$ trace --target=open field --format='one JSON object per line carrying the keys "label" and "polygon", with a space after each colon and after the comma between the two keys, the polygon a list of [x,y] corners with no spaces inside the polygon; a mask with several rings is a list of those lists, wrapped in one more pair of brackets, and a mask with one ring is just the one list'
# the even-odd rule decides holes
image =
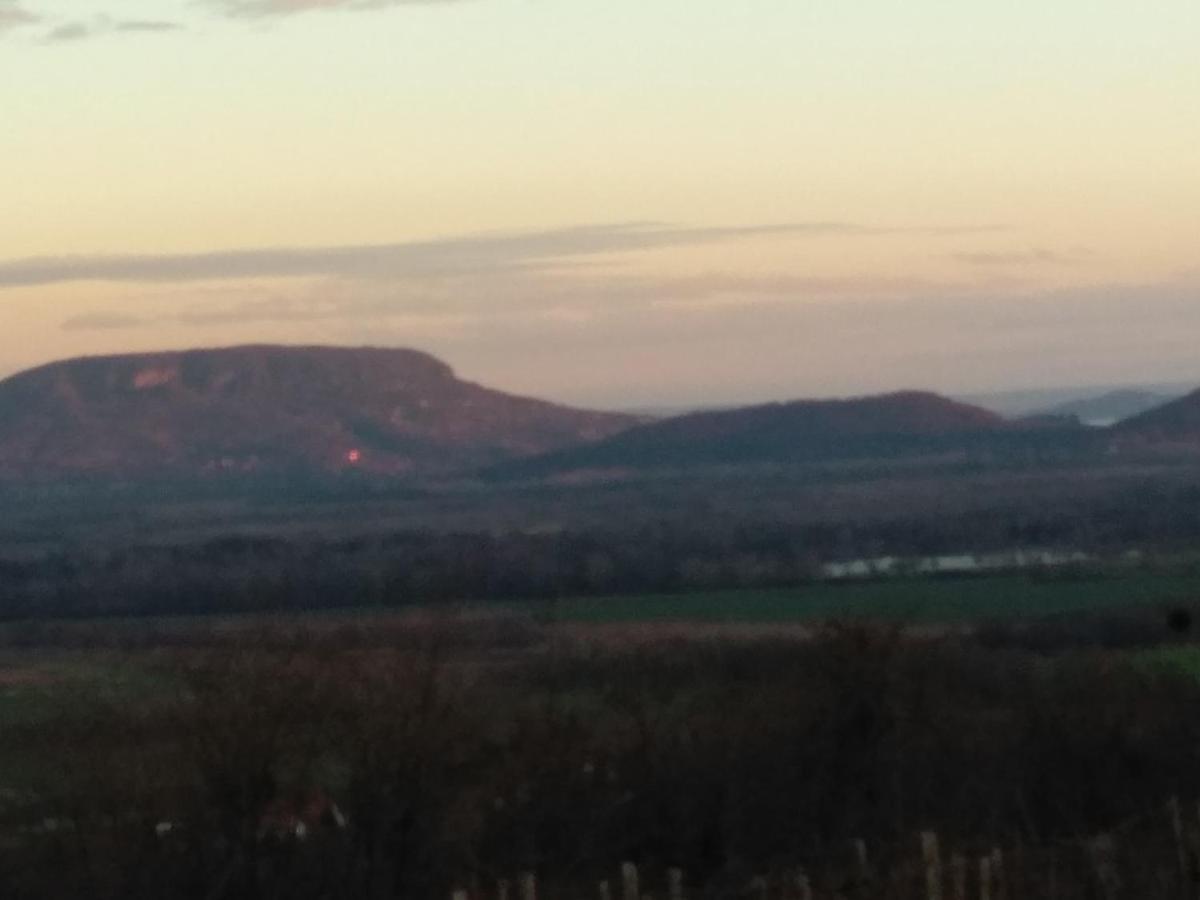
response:
{"label": "open field", "polygon": [[1182,673],[1200,682],[1200,647],[1193,644],[1184,644],[1151,648],[1135,654],[1133,659],[1147,671],[1171,672]]}
{"label": "open field", "polygon": [[87,651],[17,652],[0,652],[0,727],[19,727],[43,724],[55,717],[66,717],[105,705],[136,704],[160,696],[166,683],[160,674],[154,672],[147,659],[135,659],[104,652]]}
{"label": "open field", "polygon": [[895,576],[861,581],[815,581],[792,587],[625,594],[495,602],[455,602],[387,608],[368,606],[290,611],[21,620],[0,624],[0,646],[49,647],[139,646],[204,644],[246,633],[315,634],[357,629],[395,636],[440,627],[454,627],[477,644],[518,633],[528,636],[550,626],[656,625],[753,626],[815,625],[832,620],[878,622],[917,626],[948,625],[968,627],[990,623],[1094,616],[1113,612],[1163,618],[1170,609],[1200,607],[1200,575],[1189,557],[1146,567],[1138,565],[1092,566],[1087,568],[964,575]]}
{"label": "open field", "polygon": [[969,623],[984,620],[1041,617],[1119,609],[1153,608],[1200,603],[1200,575],[1133,572],[1118,575],[1053,573],[1042,575],[1010,575],[927,578],[898,578],[851,584],[816,583],[796,588],[572,599],[541,607],[562,622],[617,623],[675,621],[735,623],[810,623],[833,619],[864,619],[916,624]]}

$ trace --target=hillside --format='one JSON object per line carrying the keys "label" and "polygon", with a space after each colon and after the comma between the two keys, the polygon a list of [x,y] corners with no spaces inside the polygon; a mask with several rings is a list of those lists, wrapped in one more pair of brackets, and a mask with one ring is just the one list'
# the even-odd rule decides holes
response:
{"label": "hillside", "polygon": [[1043,426],[1026,428],[1007,422],[997,414],[930,393],[904,392],[845,400],[808,400],[723,411],[696,413],[636,427],[593,445],[579,447],[503,467],[503,474],[534,476],[581,470],[612,470],[666,468],[770,462],[799,462],[902,457],[980,451],[1003,451],[1027,444],[1029,448],[1074,439],[1076,429],[1066,425],[1051,430]]}
{"label": "hillside", "polygon": [[1112,430],[1118,441],[1160,445],[1165,447],[1174,446],[1200,447],[1200,391],[1196,391],[1181,398],[1162,405],[1121,422]]}
{"label": "hillside", "polygon": [[358,469],[375,473],[437,473],[474,468],[605,438],[638,422],[635,417],[577,410],[498,392],[458,379],[449,367],[427,354],[409,350],[358,348],[248,346],[222,349],[74,359],[27,371],[0,382],[0,476],[173,474],[182,475],[217,472],[303,471],[327,472]]}

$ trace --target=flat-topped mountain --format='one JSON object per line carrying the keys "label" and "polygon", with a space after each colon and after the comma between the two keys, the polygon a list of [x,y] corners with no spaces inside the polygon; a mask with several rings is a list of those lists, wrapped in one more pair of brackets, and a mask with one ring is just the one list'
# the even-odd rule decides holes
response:
{"label": "flat-topped mountain", "polygon": [[612,470],[663,468],[769,462],[801,462],[899,457],[1006,448],[1025,443],[1031,447],[1052,441],[1057,433],[1071,434],[1075,430],[1065,425],[1060,429],[1026,428],[989,411],[930,393],[914,391],[844,400],[806,400],[692,414],[638,426],[601,441],[513,464],[505,470],[518,475],[543,475],[576,470]]}
{"label": "flat-topped mountain", "polygon": [[606,438],[639,422],[637,417],[579,410],[498,392],[458,379],[447,365],[424,353],[402,349],[248,346],[232,348],[74,359],[30,370],[0,382],[0,476],[186,474],[213,472],[364,470],[379,473],[435,473],[471,469]]}

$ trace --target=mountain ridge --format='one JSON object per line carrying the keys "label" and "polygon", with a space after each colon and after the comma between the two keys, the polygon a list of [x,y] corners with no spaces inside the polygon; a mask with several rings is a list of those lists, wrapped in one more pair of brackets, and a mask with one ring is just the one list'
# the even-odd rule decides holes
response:
{"label": "mountain ridge", "polygon": [[218,471],[302,470],[333,471],[355,469],[382,474],[418,474],[466,469],[602,438],[640,422],[636,417],[577,409],[496,391],[459,379],[447,364],[422,351],[373,347],[286,346],[255,344],[221,348],[83,357],[38,366],[0,381],[0,475],[194,473]]}
{"label": "mountain ridge", "polygon": [[997,413],[926,391],[910,390],[845,399],[802,400],[717,411],[704,411],[637,426],[598,442],[500,466],[500,474],[520,477],[548,475],[575,470],[611,470],[686,467],[750,463],[807,462],[952,454],[1025,445],[1030,449],[1052,445],[1059,434],[1075,436],[1083,429],[1073,424],[1025,426],[1005,419]]}
{"label": "mountain ridge", "polygon": [[0,478],[195,476],[221,474],[361,472],[379,476],[556,477],[574,472],[693,468],[749,464],[914,459],[1061,461],[1095,459],[1106,449],[1137,452],[1160,446],[1200,446],[1200,391],[1107,428],[1087,427],[1064,415],[1013,420],[980,406],[919,389],[839,399],[806,399],[693,412],[665,419],[580,409],[501,392],[458,378],[450,366],[426,352],[400,348],[251,344],[230,347],[82,357],[45,364],[0,380]]}

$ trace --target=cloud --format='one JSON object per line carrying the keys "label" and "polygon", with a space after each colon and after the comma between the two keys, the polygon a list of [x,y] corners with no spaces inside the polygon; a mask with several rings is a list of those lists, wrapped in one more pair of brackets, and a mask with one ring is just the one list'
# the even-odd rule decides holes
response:
{"label": "cloud", "polygon": [[234,17],[257,18],[292,15],[306,12],[339,10],[358,11],[372,10],[398,6],[428,6],[464,2],[464,0],[209,0],[209,4],[226,14]]}
{"label": "cloud", "polygon": [[49,43],[63,43],[86,39],[94,35],[96,31],[92,25],[76,22],[71,23],[65,23],[55,27],[48,32],[44,40]]}
{"label": "cloud", "polygon": [[326,279],[274,286],[217,283],[199,289],[188,285],[151,291],[136,299],[141,312],[137,317],[120,310],[68,322],[71,330],[132,328],[147,324],[211,330],[254,326],[275,329],[307,324],[356,324],[424,320],[453,321],[457,327],[494,327],[502,323],[542,318],[578,325],[620,315],[684,316],[794,304],[812,304],[842,299],[858,301],[977,295],[983,288],[976,281],[939,282],[922,278],[818,277],[793,273],[743,274],[717,271],[685,276],[646,276],[580,268],[515,268],[504,271],[469,271],[450,276],[442,274],[387,280]]}
{"label": "cloud", "polygon": [[994,267],[1040,265],[1071,265],[1082,261],[1092,254],[1085,251],[1075,251],[1064,253],[1041,248],[1032,248],[1028,250],[995,252],[965,252],[953,254],[952,258],[959,262],[974,266],[990,266]]}
{"label": "cloud", "polygon": [[115,312],[76,317],[62,323],[67,330],[104,330],[154,324],[172,324],[207,328],[256,324],[280,325],[329,321],[380,321],[399,316],[451,315],[479,321],[515,316],[557,314],[580,320],[615,310],[662,308],[684,311],[733,304],[775,303],[817,296],[869,296],[934,287],[915,280],[886,281],[821,279],[798,276],[747,277],[719,274],[681,278],[583,277],[514,271],[502,275],[474,273],[455,278],[415,279],[401,283],[370,284],[329,281],[297,287],[294,293],[238,288],[211,291],[202,301],[186,300],[181,307],[150,316],[137,317]]}
{"label": "cloud", "polygon": [[881,227],[832,222],[816,222],[723,227],[690,227],[659,223],[629,223],[586,226],[530,232],[497,232],[402,243],[331,247],[234,250],[198,254],[40,257],[0,262],[0,288],[86,281],[141,283],[322,276],[373,280],[409,277],[456,276],[468,273],[539,269],[565,264],[583,257],[774,236],[874,236],[896,234],[951,235],[993,230],[998,226],[936,227]]}
{"label": "cloud", "polygon": [[0,0],[0,34],[22,25],[28,25],[39,21],[39,17],[29,11],[16,0]]}
{"label": "cloud", "polygon": [[101,15],[89,22],[65,22],[51,29],[45,36],[45,43],[69,43],[113,33],[160,33],[181,30],[183,26],[173,22],[162,20],[120,20]]}
{"label": "cloud", "polygon": [[183,26],[175,22],[160,20],[122,20],[114,23],[113,30],[120,32],[135,33],[158,33],[182,30]]}
{"label": "cloud", "polygon": [[92,331],[119,330],[147,324],[146,320],[135,317],[117,313],[100,312],[75,316],[68,318],[61,323],[61,328],[66,331]]}

